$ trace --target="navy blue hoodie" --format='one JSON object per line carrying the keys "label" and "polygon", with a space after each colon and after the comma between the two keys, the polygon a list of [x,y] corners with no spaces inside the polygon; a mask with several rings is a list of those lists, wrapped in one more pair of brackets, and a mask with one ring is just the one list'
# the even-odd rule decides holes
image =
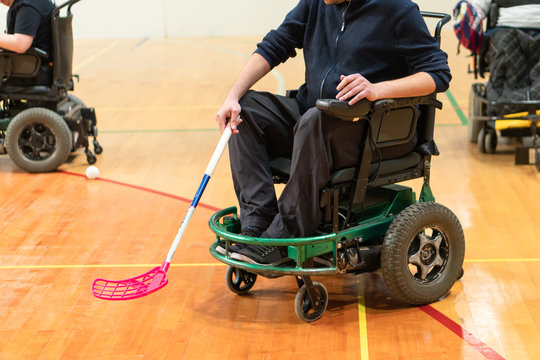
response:
{"label": "navy blue hoodie", "polygon": [[448,87],[451,77],[447,61],[447,54],[441,51],[437,42],[430,33],[418,9],[417,5],[409,0],[354,0],[336,5],[326,5],[323,0],[300,0],[297,6],[289,12],[281,25],[275,30],[270,31],[258,45],[256,52],[263,56],[272,68],[296,55],[296,49],[303,49],[306,69],[305,84],[301,86],[297,97],[305,109],[313,107],[317,98],[335,98],[340,76],[358,73],[373,83],[401,78],[420,72],[426,72],[432,76],[436,84],[436,92],[445,91]]}

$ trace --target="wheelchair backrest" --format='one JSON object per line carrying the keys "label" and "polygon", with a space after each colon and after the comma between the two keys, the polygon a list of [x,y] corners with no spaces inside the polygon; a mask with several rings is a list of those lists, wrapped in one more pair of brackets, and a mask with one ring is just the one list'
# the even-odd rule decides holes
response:
{"label": "wheelchair backrest", "polygon": [[417,114],[417,110],[415,106],[406,106],[393,109],[380,111],[380,124],[377,132],[375,135],[375,140],[378,147],[384,147],[398,145],[409,141],[413,137],[416,125]]}
{"label": "wheelchair backrest", "polygon": [[433,140],[435,121],[435,112],[436,108],[441,108],[441,103],[436,100],[435,94],[417,98],[387,99],[383,100],[380,104],[376,101],[374,108],[380,107],[380,110],[375,110],[373,114],[372,123],[374,127],[374,139],[377,147],[381,148],[405,144],[411,141],[416,131],[417,141],[417,150],[424,155],[438,155],[438,151]]}
{"label": "wheelchair backrest", "polygon": [[[73,43],[72,22],[73,16],[71,12],[71,6],[81,0],[70,0],[60,5],[53,11],[51,20],[53,40],[53,56],[54,60],[53,77],[54,81],[58,87],[62,87],[69,88],[72,77],[73,47]],[[65,16],[61,16],[60,10],[67,6],[67,12]]]}

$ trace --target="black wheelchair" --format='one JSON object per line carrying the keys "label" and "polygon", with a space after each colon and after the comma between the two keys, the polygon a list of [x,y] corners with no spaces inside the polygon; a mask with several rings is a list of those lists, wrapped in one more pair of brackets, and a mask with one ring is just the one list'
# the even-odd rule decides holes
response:
{"label": "black wheelchair", "polygon": [[[95,163],[97,159],[96,154],[100,154],[103,150],[97,140],[97,127],[95,110],[86,106],[83,101],[70,93],[74,88],[74,78],[78,79],[77,75],[72,75],[73,43],[71,6],[81,0],[70,0],[56,7],[53,11],[51,19],[52,29],[52,64],[43,63],[51,56],[38,48],[32,48],[22,55],[7,51],[0,52],[0,72],[2,79],[0,86],[0,99],[2,103],[0,111],[0,153],[7,153],[15,164],[26,171],[38,173],[54,171],[67,160],[71,153],[81,147],[85,149],[86,159],[89,164]],[[29,79],[19,82],[24,84],[37,76],[43,66],[52,66],[52,79],[48,85],[20,85],[14,80]],[[93,152],[89,145],[89,137],[93,137]],[[67,9],[65,16],[60,13],[63,8]]]}
{"label": "black wheelchair", "polygon": [[[369,130],[364,132],[364,154],[356,166],[339,170],[331,175],[331,180],[321,192],[320,206],[324,216],[318,232],[314,237],[286,239],[253,238],[240,235],[241,224],[235,206],[215,213],[209,221],[210,228],[216,235],[216,241],[210,247],[210,252],[216,259],[229,265],[225,275],[228,289],[240,295],[252,289],[258,275],[271,278],[287,275],[295,276],[299,287],[294,304],[296,314],[302,321],[311,322],[320,318],[328,306],[328,291],[320,281],[312,281],[311,276],[372,272],[380,269],[387,285],[396,298],[407,304],[422,305],[436,301],[446,295],[455,282],[462,276],[465,245],[463,230],[458,219],[450,210],[436,202],[430,188],[431,156],[440,154],[433,139],[435,111],[443,106],[434,95],[420,97],[378,100],[374,102],[363,100],[352,106],[336,100],[320,99],[316,105],[320,110],[342,119],[355,122]],[[277,266],[251,264],[230,258],[229,246],[234,243],[240,243],[279,246],[285,249],[291,261]],[[416,134],[418,141],[416,149],[402,157],[371,163],[375,150],[407,143]],[[271,161],[275,182],[285,182],[290,172],[290,159],[278,158]],[[422,177],[423,184],[418,200],[411,188],[396,183]],[[441,27],[451,18],[445,14],[422,12],[424,16],[440,18],[434,34],[439,40]],[[216,251],[218,243],[225,243],[225,255]]]}
{"label": "black wheelchair", "polygon": [[[468,128],[468,140],[473,143],[477,143],[478,148],[481,153],[495,153],[499,137],[518,139],[522,143],[515,148],[515,164],[535,164],[540,172],[539,134],[538,123],[540,116],[540,85],[537,78],[532,75],[540,65],[538,50],[534,50],[525,29],[503,28],[497,28],[497,22],[499,14],[499,6],[498,1],[494,1],[487,16],[486,32],[481,49],[478,54],[472,54],[473,65],[469,72],[474,73],[475,79],[484,78],[486,74],[490,73],[489,81],[474,83],[471,87],[469,101]],[[540,42],[539,35],[536,35],[535,43],[538,48]]]}

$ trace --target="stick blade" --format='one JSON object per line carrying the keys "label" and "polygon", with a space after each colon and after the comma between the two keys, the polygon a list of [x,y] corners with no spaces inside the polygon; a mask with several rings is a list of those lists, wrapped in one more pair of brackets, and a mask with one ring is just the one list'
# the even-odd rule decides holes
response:
{"label": "stick blade", "polygon": [[129,300],[139,298],[150,294],[164,287],[168,282],[167,273],[166,275],[169,263],[164,262],[161,266],[156,267],[145,273],[136,277],[122,280],[115,280],[97,279],[93,282],[92,289],[92,293],[95,297],[106,300]]}

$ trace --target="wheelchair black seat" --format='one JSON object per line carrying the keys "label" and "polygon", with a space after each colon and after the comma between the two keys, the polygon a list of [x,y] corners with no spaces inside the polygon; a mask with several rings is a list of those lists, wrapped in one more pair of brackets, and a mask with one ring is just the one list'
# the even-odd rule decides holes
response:
{"label": "wheelchair black seat", "polygon": [[[418,105],[429,106],[439,108],[443,105],[434,98],[429,96],[428,97],[393,99],[386,99],[375,102],[362,100],[351,106],[344,102],[331,99],[321,99],[317,101],[317,108],[330,115],[347,121],[369,121],[373,138],[367,138],[369,146],[375,145],[377,152],[371,152],[371,161],[369,167],[369,177],[375,177],[386,178],[406,170],[414,171],[413,177],[419,177],[419,172],[425,155],[439,155],[433,140],[433,133],[434,111],[424,108],[424,116],[418,110]],[[291,159],[280,157],[271,160],[270,164],[274,175],[275,183],[286,182],[290,173]],[[334,185],[354,180],[359,170],[360,163],[356,166],[336,170],[331,176],[329,185]],[[418,129],[422,132],[418,140]],[[421,146],[415,146],[419,139]],[[380,162],[378,156],[382,156]]]}
{"label": "wheelchair black seat", "polygon": [[1,93],[14,94],[39,95],[44,95],[48,94],[51,90],[49,86],[40,85],[30,86],[5,85],[0,89]]}
{"label": "wheelchair black seat", "polygon": [[[420,97],[393,99],[385,99],[372,102],[364,99],[351,106],[344,102],[331,99],[321,99],[317,101],[317,108],[329,115],[343,120],[358,122],[360,126],[367,123],[364,139],[364,151],[356,166],[338,169],[331,174],[329,182],[321,191],[320,205],[324,212],[326,221],[333,221],[334,231],[338,231],[339,221],[339,202],[344,199],[351,211],[353,204],[363,204],[370,189],[422,177],[424,178],[424,184],[429,185],[430,160],[432,155],[439,155],[438,150],[433,140],[435,109],[442,108],[442,104],[432,95]],[[291,159],[282,157],[272,159],[270,163],[275,183],[286,183],[290,175]]]}
{"label": "wheelchair black seat", "polygon": [[[383,176],[387,176],[409,169],[414,169],[420,164],[423,158],[421,154],[417,152],[412,152],[399,158],[384,160],[380,162],[371,163],[369,173],[370,177],[375,176],[376,173]],[[286,182],[286,181],[290,175],[291,159],[282,157],[273,159],[270,162],[274,177],[276,183]],[[329,185],[335,185],[351,181],[354,179],[356,172],[356,167],[348,167],[335,171],[331,176]]]}

